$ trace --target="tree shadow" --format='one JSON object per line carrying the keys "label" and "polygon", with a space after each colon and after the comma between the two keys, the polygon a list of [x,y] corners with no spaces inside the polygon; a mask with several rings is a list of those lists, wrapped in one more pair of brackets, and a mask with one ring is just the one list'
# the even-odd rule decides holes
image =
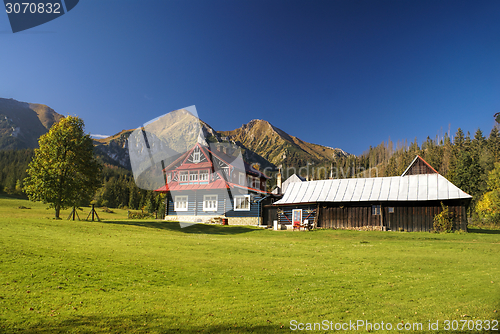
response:
{"label": "tree shadow", "polygon": [[199,223],[187,227],[181,228],[179,222],[159,221],[142,221],[138,220],[122,221],[106,220],[100,222],[106,224],[114,224],[134,226],[166,230],[190,234],[201,234],[224,235],[231,235],[254,232],[258,228],[247,226],[211,225]]}
{"label": "tree shadow", "polygon": [[[83,333],[100,333],[104,334],[113,333],[267,333],[278,332],[281,326],[269,323],[244,327],[229,323],[203,326],[197,325],[192,325],[185,319],[176,319],[171,315],[148,313],[140,315],[131,315],[111,316],[107,315],[91,316],[74,316],[60,321],[53,319],[35,324],[31,324],[23,328],[20,328],[25,326],[16,326],[13,328],[2,328],[2,333],[19,333],[19,332],[37,334],[72,333],[74,332]],[[195,318],[192,322],[198,322]]]}
{"label": "tree shadow", "polygon": [[500,229],[490,229],[476,228],[472,228],[470,227],[467,229],[469,233],[489,234],[500,234]]}

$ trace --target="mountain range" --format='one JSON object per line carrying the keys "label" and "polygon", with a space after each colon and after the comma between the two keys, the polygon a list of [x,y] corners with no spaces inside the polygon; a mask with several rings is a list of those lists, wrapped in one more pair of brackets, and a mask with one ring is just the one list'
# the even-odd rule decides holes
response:
{"label": "mountain range", "polygon": [[[268,167],[273,169],[282,164],[298,166],[303,166],[309,163],[319,163],[330,161],[334,157],[348,156],[349,154],[340,149],[309,143],[287,133],[264,120],[253,120],[237,129],[229,131],[217,131],[201,120],[200,126],[206,141],[210,143],[230,143],[240,148],[244,160],[253,165],[258,164],[261,169]],[[62,116],[46,105],[21,102],[11,99],[0,98],[0,150],[12,149],[37,148],[39,136],[47,132],[54,123],[60,120]],[[104,163],[131,169],[128,147],[128,139],[134,129],[124,130],[112,136],[101,139],[94,139],[95,151],[97,155]],[[154,130],[158,133],[168,132],[175,142],[176,133],[185,133],[190,129],[186,129],[182,120],[171,119],[167,126]]]}
{"label": "mountain range", "polygon": [[17,101],[13,99],[8,99],[0,98],[0,150],[11,149],[17,149],[34,148],[38,146],[38,138],[49,130],[52,125],[60,120],[63,116],[57,113],[46,105],[22,102]]}

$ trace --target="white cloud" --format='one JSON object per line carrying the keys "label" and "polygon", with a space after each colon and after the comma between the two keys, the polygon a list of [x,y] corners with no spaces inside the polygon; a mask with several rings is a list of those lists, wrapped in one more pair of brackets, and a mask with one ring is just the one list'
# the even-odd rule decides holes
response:
{"label": "white cloud", "polygon": [[91,134],[90,136],[95,139],[103,139],[109,137],[109,135],[92,134]]}

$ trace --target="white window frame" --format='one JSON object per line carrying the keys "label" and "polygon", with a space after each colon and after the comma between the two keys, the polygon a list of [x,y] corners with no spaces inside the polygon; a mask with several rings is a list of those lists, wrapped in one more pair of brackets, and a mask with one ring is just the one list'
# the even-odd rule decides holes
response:
{"label": "white window frame", "polygon": [[174,211],[188,211],[188,197],[187,195],[183,195],[181,196],[175,196],[174,201]]}
{"label": "white window frame", "polygon": [[203,198],[203,211],[217,211],[218,205],[218,195],[204,195]]}
{"label": "white window frame", "polygon": [[227,177],[225,178],[229,180],[230,172],[229,167],[222,167],[221,169],[223,174]]}
{"label": "white window frame", "polygon": [[190,171],[189,174],[189,182],[198,182],[198,171]]}
{"label": "white window frame", "polygon": [[246,186],[246,174],[244,173],[239,173],[239,178],[238,183],[243,186]]}
{"label": "white window frame", "polygon": [[[250,211],[251,205],[250,200],[250,195],[241,195],[239,196],[234,196],[234,211]],[[238,206],[241,206],[242,202],[244,202],[248,203],[248,207],[242,208]]]}
{"label": "white window frame", "polygon": [[201,160],[201,152],[199,151],[194,151],[193,154],[193,163],[199,163]]}
{"label": "white window frame", "polygon": [[200,172],[199,177],[199,181],[209,181],[209,171],[207,170],[203,170],[201,171]]}
{"label": "white window frame", "polygon": [[259,189],[260,189],[260,180],[259,178],[255,178],[254,181],[254,187],[252,188]]}
{"label": "white window frame", "polygon": [[167,176],[167,183],[170,183],[172,180],[172,173],[168,173]]}
{"label": "white window frame", "polygon": [[179,182],[189,182],[189,172],[187,171],[180,171],[179,174]]}

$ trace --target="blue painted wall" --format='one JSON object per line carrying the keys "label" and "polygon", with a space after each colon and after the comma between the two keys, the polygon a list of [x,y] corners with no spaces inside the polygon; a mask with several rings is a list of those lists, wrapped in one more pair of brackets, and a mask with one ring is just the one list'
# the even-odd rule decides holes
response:
{"label": "blue painted wall", "polygon": [[[178,212],[174,211],[174,198],[168,201],[167,206],[167,211],[169,215],[192,216],[197,215],[202,216],[225,215],[227,217],[259,217],[259,206],[257,201],[250,200],[250,211],[234,211],[234,203],[231,197],[230,201],[227,190],[217,189],[215,190],[182,192],[176,192],[175,195],[180,196],[188,196],[188,211],[180,211]],[[203,199],[204,195],[218,195],[218,200],[217,211],[203,211]],[[233,190],[232,195],[238,195]]]}

